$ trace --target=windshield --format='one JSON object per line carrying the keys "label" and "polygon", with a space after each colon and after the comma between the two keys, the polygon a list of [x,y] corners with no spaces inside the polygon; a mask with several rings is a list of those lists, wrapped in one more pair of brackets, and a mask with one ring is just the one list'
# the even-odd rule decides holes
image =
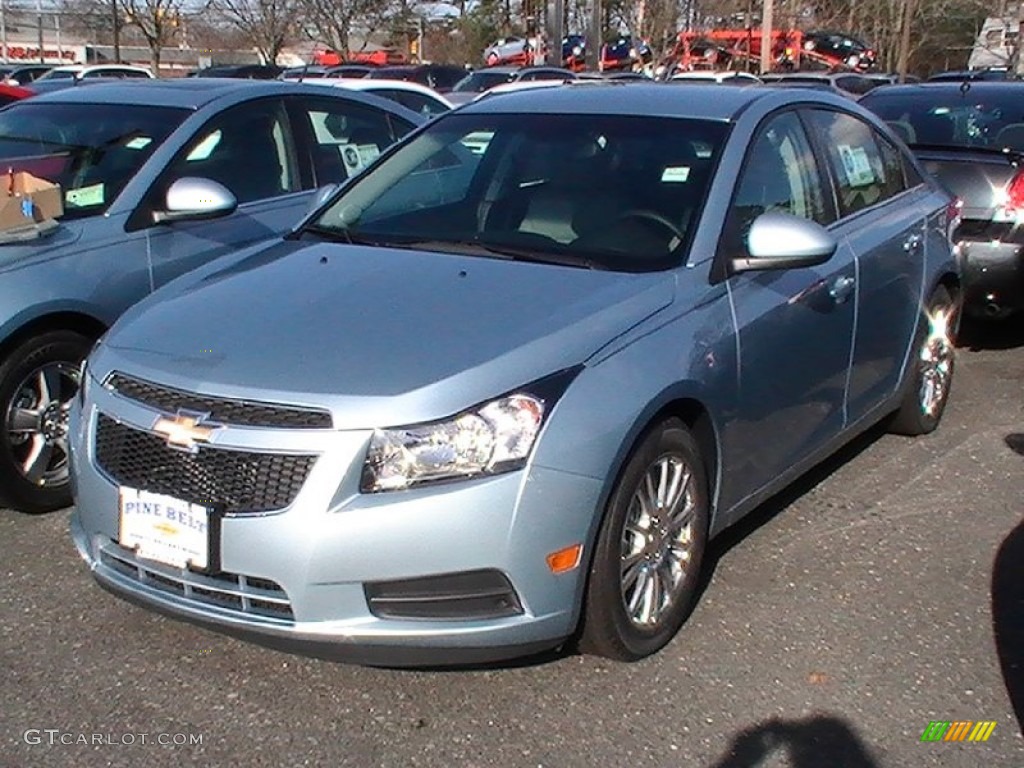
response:
{"label": "windshield", "polygon": [[511,82],[515,77],[514,73],[504,72],[475,71],[456,83],[452,90],[456,92],[482,92],[503,83]]}
{"label": "windshield", "polygon": [[621,271],[651,271],[677,265],[685,258],[727,127],[724,123],[681,119],[626,116],[523,115],[451,114],[439,119],[345,189],[338,199],[306,231],[341,241],[563,264]]}
{"label": "windshield", "polygon": [[889,123],[908,145],[917,145],[985,148],[997,150],[1006,149],[1024,151],[1024,88],[1009,88],[1000,92],[979,93],[977,89],[944,89],[921,93],[886,94],[875,91],[862,98],[861,104],[869,108]]}
{"label": "windshield", "polygon": [[0,172],[23,171],[61,186],[65,220],[103,213],[145,161],[190,112],[183,109],[115,104],[43,104],[25,100],[0,111]]}
{"label": "windshield", "polygon": [[38,79],[73,79],[78,73],[74,70],[64,70],[56,69],[48,72]]}

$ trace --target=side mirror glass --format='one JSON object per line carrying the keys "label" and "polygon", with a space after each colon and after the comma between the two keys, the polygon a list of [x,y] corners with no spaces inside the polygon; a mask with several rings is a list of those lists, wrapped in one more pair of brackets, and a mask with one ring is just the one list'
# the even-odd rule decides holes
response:
{"label": "side mirror glass", "polygon": [[210,219],[228,215],[236,210],[238,203],[234,194],[223,185],[213,180],[196,177],[183,177],[173,182],[168,189],[166,197],[165,210],[154,212],[154,221],[158,223]]}
{"label": "side mirror glass", "polygon": [[766,212],[755,219],[747,235],[747,249],[749,257],[732,258],[731,267],[733,273],[748,271],[774,269],[787,269],[813,266],[825,263],[836,251],[839,243],[825,228],[815,222],[783,212]]}

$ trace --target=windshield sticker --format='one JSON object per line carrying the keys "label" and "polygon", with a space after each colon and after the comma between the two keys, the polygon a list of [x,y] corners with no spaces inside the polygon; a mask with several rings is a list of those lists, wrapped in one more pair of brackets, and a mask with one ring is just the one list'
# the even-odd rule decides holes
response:
{"label": "windshield sticker", "polygon": [[359,155],[362,163],[364,166],[370,164],[374,159],[380,155],[380,150],[377,144],[363,144],[358,146]]}
{"label": "windshield sticker", "polygon": [[102,183],[92,185],[76,189],[65,191],[65,201],[68,206],[77,207],[85,207],[101,205],[105,202],[105,185]]}
{"label": "windshield sticker", "polygon": [[875,179],[866,150],[861,147],[853,147],[843,144],[837,146],[848,182],[853,187],[865,186],[873,184]]}
{"label": "windshield sticker", "polygon": [[348,144],[338,146],[343,162],[347,172],[350,177],[360,171],[364,166],[357,146]]}
{"label": "windshield sticker", "polygon": [[682,183],[687,182],[690,172],[690,166],[679,166],[675,167],[668,167],[664,169],[661,178],[661,182],[674,183]]}
{"label": "windshield sticker", "polygon": [[141,136],[134,138],[125,144],[126,148],[134,150],[141,150],[148,146],[154,140],[150,137]]}
{"label": "windshield sticker", "polygon": [[222,132],[218,129],[204,138],[187,156],[186,162],[207,160],[219,143],[222,137]]}

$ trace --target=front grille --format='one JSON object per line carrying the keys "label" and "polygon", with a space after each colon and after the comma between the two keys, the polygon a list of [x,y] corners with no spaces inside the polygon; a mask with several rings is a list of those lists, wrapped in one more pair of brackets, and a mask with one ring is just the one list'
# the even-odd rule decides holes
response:
{"label": "front grille", "polygon": [[106,379],[105,386],[120,395],[153,408],[174,414],[180,409],[209,415],[209,420],[230,425],[260,427],[312,428],[331,428],[333,424],[330,412],[323,410],[206,396],[175,389],[145,381],[119,373],[114,373]]}
{"label": "front grille", "polygon": [[267,579],[227,573],[208,576],[173,568],[139,558],[131,551],[112,541],[100,546],[99,554],[101,564],[130,579],[165,593],[192,601],[243,614],[293,621],[294,617],[288,596],[277,583]]}
{"label": "front grille", "polygon": [[306,479],[317,456],[250,452],[207,447],[200,448],[196,454],[170,448],[163,438],[122,424],[101,413],[97,420],[96,441],[96,459],[100,468],[117,484],[171,496],[189,502],[207,505],[224,505],[226,514],[269,512],[290,506]]}

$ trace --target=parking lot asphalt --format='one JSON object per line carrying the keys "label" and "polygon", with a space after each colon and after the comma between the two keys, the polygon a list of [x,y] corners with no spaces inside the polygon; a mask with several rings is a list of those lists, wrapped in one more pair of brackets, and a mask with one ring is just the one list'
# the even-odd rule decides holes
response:
{"label": "parking lot asphalt", "polygon": [[[1000,330],[974,329],[959,356],[954,391],[942,425],[935,434],[913,440],[872,431],[715,542],[706,587],[691,620],[661,654],[632,665],[561,653],[519,663],[452,671],[374,669],[282,654],[151,613],[109,596],[95,585],[68,539],[68,510],[40,516],[0,512],[0,625],[4,679],[0,685],[0,766],[525,766],[680,766],[706,768],[882,768],[909,766],[1024,767],[1024,740],[1018,720],[1024,708],[1024,325]],[[996,721],[985,743],[921,742],[930,721]]]}

